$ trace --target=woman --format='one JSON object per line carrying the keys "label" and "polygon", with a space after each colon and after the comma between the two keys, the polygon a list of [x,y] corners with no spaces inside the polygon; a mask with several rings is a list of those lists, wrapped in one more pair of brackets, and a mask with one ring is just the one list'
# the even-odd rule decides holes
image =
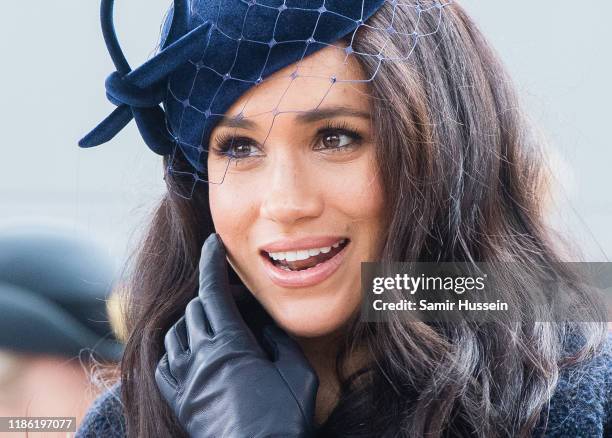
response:
{"label": "woman", "polygon": [[[234,3],[237,12],[216,2],[194,1],[188,6],[175,2],[172,26],[166,26],[162,53],[179,53],[177,35],[204,32],[202,60],[169,75],[164,115],[153,98],[139,106],[114,77],[106,83],[111,98],[127,116],[118,116],[83,140],[85,147],[106,141],[134,115],[149,147],[165,156],[168,191],[157,210],[136,262],[126,312],[128,333],[120,384],[97,402],[80,432],[82,436],[298,436],[481,436],[602,436],[609,419],[610,344],[604,323],[538,323],[528,309],[519,324],[503,320],[479,324],[414,323],[395,319],[378,325],[360,321],[360,261],[452,261],[513,262],[504,274],[528,281],[542,265],[564,282],[575,283],[574,274],[563,266],[542,212],[547,179],[540,149],[529,133],[504,69],[474,24],[457,3],[335,2],[361,18],[345,28],[328,25],[322,32],[329,43],[302,53],[276,51],[279,61],[265,76],[252,75],[225,88],[204,85],[228,79],[210,65],[233,60],[238,69],[257,63],[258,57],[225,56],[207,25],[207,17],[244,26],[252,18],[275,36],[303,25],[310,17],[330,16],[332,2],[310,2],[256,1]],[[110,43],[120,74],[142,88],[151,87],[146,75],[117,64],[117,44]],[[282,13],[294,7],[295,21],[278,24],[278,15],[266,15],[273,6]],[[158,126],[167,126],[178,147],[173,149]],[[180,24],[191,13],[191,26],[179,32]],[[188,77],[193,69],[207,78],[208,82]],[[225,277],[225,255],[231,264],[229,285]],[[244,35],[226,32],[232,42]]]}

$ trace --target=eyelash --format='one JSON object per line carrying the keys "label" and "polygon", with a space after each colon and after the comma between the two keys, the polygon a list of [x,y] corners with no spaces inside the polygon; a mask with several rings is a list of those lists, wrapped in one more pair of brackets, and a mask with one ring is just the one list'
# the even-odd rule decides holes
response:
{"label": "eyelash", "polygon": [[[319,142],[328,135],[346,135],[354,141],[346,145],[337,147],[325,147],[319,148],[316,150],[326,150],[333,153],[350,149],[359,145],[362,141],[363,137],[345,121],[337,122],[327,121],[325,126],[318,131],[316,136]],[[254,158],[251,156],[239,157],[231,153],[230,150],[239,146],[253,146],[255,142],[253,142],[250,138],[241,136],[237,137],[231,134],[221,134],[215,137],[214,142],[216,146],[213,148],[215,155],[231,158],[235,160],[242,160],[246,158]]]}

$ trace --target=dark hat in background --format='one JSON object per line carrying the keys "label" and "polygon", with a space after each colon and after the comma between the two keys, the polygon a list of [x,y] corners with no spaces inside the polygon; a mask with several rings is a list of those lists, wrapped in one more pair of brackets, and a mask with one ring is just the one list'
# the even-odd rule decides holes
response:
{"label": "dark hat in background", "polygon": [[6,229],[0,229],[0,349],[37,354],[48,354],[72,357],[91,352],[97,359],[115,361],[120,359],[123,347],[116,339],[109,321],[106,305],[114,285],[114,270],[112,261],[93,243],[64,230],[37,226]]}

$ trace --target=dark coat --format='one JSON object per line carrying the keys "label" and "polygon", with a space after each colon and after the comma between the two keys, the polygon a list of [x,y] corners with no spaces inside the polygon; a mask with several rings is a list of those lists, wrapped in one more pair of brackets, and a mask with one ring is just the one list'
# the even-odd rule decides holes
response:
{"label": "dark coat", "polygon": [[[599,438],[612,437],[612,332],[610,332],[603,350],[594,358],[575,367],[566,368],[561,371],[557,387],[550,401],[549,417],[545,430],[545,438]],[[94,437],[115,438],[125,438],[125,424],[119,394],[120,386],[116,384],[97,399],[88,412],[76,434],[76,438]],[[544,425],[540,424],[536,430],[544,430]]]}

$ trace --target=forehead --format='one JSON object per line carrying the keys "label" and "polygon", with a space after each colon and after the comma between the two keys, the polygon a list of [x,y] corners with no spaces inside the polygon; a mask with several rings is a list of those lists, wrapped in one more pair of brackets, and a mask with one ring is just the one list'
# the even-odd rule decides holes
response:
{"label": "forehead", "polygon": [[267,78],[257,86],[252,87],[237,100],[226,112],[226,116],[231,117],[241,113],[243,117],[254,117],[272,113],[290,111],[309,111],[319,107],[342,105],[365,111],[368,109],[368,87],[363,70],[353,54],[347,56],[340,46],[332,45],[317,51],[298,62],[285,67]]}

